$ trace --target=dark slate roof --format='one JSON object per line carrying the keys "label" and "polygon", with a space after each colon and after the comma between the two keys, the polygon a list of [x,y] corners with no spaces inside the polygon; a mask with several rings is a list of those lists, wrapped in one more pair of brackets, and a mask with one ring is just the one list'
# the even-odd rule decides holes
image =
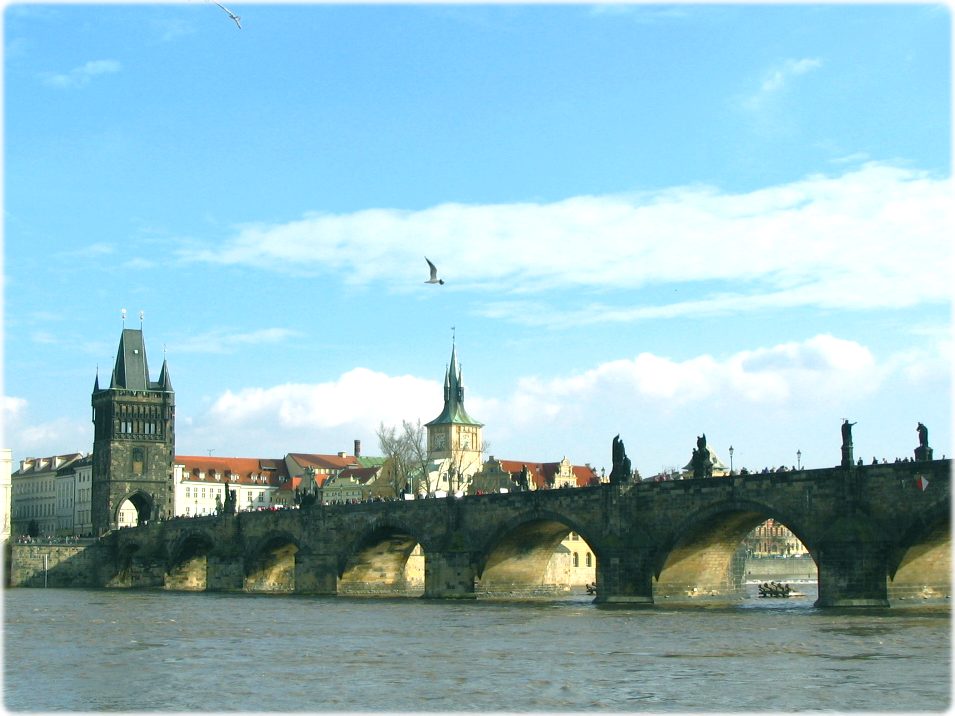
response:
{"label": "dark slate roof", "polygon": [[[124,329],[122,333],[111,380],[110,389],[141,391],[158,390],[172,392],[172,386],[167,364],[164,359],[159,381],[154,382],[150,380],[143,333],[141,329]],[[100,385],[97,377],[95,389]]]}

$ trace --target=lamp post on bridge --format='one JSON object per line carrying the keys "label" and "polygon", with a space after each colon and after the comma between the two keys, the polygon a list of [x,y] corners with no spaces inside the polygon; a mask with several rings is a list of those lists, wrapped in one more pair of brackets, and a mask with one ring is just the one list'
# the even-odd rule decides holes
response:
{"label": "lamp post on bridge", "polygon": [[732,445],[731,445],[728,450],[729,455],[731,464],[730,465],[730,475],[732,476],[734,471],[733,470],[733,459],[734,449]]}
{"label": "lamp post on bridge", "polygon": [[797,454],[796,452],[797,460],[797,470],[801,470],[801,450],[797,449]]}

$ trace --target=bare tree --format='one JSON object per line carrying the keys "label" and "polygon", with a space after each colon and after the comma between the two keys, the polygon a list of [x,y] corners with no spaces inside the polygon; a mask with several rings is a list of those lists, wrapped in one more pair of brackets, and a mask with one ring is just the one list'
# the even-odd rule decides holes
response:
{"label": "bare tree", "polygon": [[409,483],[411,492],[416,496],[423,479],[427,494],[433,494],[428,478],[431,459],[431,454],[427,442],[427,432],[420,420],[413,424],[406,420],[402,420],[402,434],[409,453]]}
{"label": "bare tree", "polygon": [[385,483],[397,496],[404,491],[409,482],[409,473],[412,463],[412,454],[403,432],[399,432],[397,428],[380,423],[377,432],[379,447],[383,456],[386,460],[383,469]]}
{"label": "bare tree", "polygon": [[380,448],[387,461],[387,483],[397,495],[406,490],[416,495],[423,485],[428,495],[433,495],[438,486],[430,471],[432,455],[427,446],[427,431],[419,420],[415,423],[403,420],[400,428],[380,424],[377,433]]}

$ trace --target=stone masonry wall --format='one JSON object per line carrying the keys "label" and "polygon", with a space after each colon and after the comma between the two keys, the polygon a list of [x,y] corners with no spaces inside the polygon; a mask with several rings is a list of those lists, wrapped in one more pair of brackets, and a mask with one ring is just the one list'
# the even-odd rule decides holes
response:
{"label": "stone masonry wall", "polygon": [[100,567],[109,557],[105,548],[99,544],[48,545],[15,543],[11,545],[10,587],[101,587]]}

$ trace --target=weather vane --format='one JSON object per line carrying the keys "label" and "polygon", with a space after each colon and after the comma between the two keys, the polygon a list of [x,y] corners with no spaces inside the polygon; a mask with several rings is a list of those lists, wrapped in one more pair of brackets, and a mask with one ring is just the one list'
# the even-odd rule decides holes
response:
{"label": "weather vane", "polygon": [[125,326],[126,314],[127,312],[126,308],[122,308],[121,311],[121,316],[124,327]]}

